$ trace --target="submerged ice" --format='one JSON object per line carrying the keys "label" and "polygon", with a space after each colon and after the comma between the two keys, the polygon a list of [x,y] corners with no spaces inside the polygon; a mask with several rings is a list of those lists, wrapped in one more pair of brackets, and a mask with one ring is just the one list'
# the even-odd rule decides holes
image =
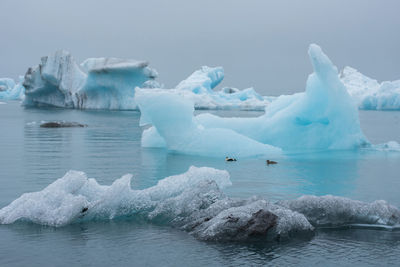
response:
{"label": "submerged ice", "polygon": [[0,224],[9,224],[19,221],[24,221],[57,227],[78,222],[97,220],[128,219],[178,227],[203,240],[245,240],[251,238],[270,240],[289,237],[301,233],[313,233],[314,229],[323,226],[341,226],[357,224],[378,225],[395,228],[400,222],[400,211],[384,201],[378,201],[367,203],[334,196],[305,196],[298,199],[272,203],[267,200],[257,197],[246,199],[236,199],[226,196],[221,189],[232,184],[226,171],[209,168],[190,167],[186,173],[168,177],[160,181],[154,186],[142,190],[132,189],[130,185],[131,175],[126,175],[116,180],[109,186],[99,185],[95,179],[89,179],[83,172],[71,171],[39,192],[27,193],[0,210]]}
{"label": "submerged ice", "polygon": [[147,90],[138,91],[136,100],[141,111],[141,125],[149,124],[153,127],[143,132],[142,145],[148,147],[154,146],[158,147],[165,146],[170,150],[177,152],[189,154],[223,156],[227,155],[252,156],[271,153],[279,153],[280,148],[289,152],[294,151],[336,149],[353,149],[370,144],[361,131],[358,115],[358,110],[343,84],[339,78],[337,69],[317,45],[310,45],[309,54],[314,71],[308,78],[305,92],[292,95],[279,97],[266,107],[264,115],[256,118],[224,118],[206,113],[197,116],[193,115],[193,102],[169,92],[154,92]]}

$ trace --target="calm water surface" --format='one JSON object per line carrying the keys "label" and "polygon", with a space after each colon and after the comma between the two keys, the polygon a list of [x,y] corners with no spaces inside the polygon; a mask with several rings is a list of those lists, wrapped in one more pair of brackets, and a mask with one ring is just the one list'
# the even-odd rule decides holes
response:
{"label": "calm water surface", "polygon": [[[264,159],[244,159],[234,163],[226,163],[223,159],[207,158],[169,154],[159,149],[144,149],[139,146],[142,129],[138,126],[140,113],[133,111],[87,111],[56,109],[23,109],[17,101],[0,105],[0,207],[6,206],[23,193],[40,190],[71,169],[84,171],[101,184],[107,184],[127,173],[133,173],[132,188],[145,188],[151,186],[164,177],[185,172],[191,165],[211,167],[228,170],[234,185],[225,191],[229,196],[242,197],[259,195],[272,200],[289,199],[306,194],[319,195],[332,194],[365,201],[383,199],[400,208],[400,153],[349,152],[345,151],[290,155],[274,166],[266,166]],[[120,221],[90,222],[55,228],[23,223],[0,225],[0,266],[69,266],[74,265],[97,266],[123,265],[154,266],[253,265],[360,265],[400,265],[400,232],[394,231],[334,229],[320,229],[313,238],[272,244],[260,243],[211,243],[198,241],[186,233],[169,227]],[[362,129],[372,143],[380,143],[392,140],[400,142],[400,112],[360,111]],[[74,121],[87,124],[87,128],[72,128],[48,129],[39,127],[41,121]],[[214,112],[223,116],[255,116],[261,114],[256,112]]]}

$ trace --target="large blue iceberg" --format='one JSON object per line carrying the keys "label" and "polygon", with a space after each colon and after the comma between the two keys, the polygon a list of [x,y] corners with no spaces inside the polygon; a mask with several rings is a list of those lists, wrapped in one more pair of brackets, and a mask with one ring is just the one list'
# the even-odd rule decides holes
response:
{"label": "large blue iceberg", "polygon": [[37,66],[29,69],[26,74],[23,85],[26,88],[24,104],[30,106],[51,106],[71,108],[90,109],[136,109],[136,104],[134,99],[135,87],[159,86],[154,80],[157,76],[157,72],[149,67],[147,62],[142,61],[126,60],[114,58],[93,58],[85,60],[81,65],[77,64],[69,52],[61,50],[41,59],[41,63]]}
{"label": "large blue iceberg", "polygon": [[[141,113],[140,125],[152,124],[156,128],[151,128],[144,132],[142,143],[144,146],[151,147],[167,146],[169,150],[180,153],[209,156],[217,156],[229,155],[239,157],[246,157],[256,155],[276,155],[281,153],[280,149],[267,144],[262,143],[230,129],[219,127],[205,127],[193,116],[194,108],[194,104],[188,99],[165,90],[162,92],[158,92],[146,90],[138,90],[136,96],[136,100],[139,106]],[[236,148],[240,145],[241,149]],[[148,144],[145,145],[147,139]]]}
{"label": "large blue iceberg", "polygon": [[287,96],[280,96],[266,107],[264,115],[254,118],[224,118],[206,113],[194,117],[193,110],[194,103],[183,97],[178,97],[174,94],[166,91],[161,94],[145,90],[138,91],[136,99],[142,114],[141,124],[154,126],[143,132],[142,145],[146,147],[165,147],[173,152],[210,156],[254,156],[262,154],[279,154],[281,149],[286,152],[334,149],[352,149],[370,145],[361,130],[358,115],[358,110],[343,84],[339,78],[337,69],[317,45],[312,44],[309,49],[309,56],[315,72],[308,77],[305,92]]}
{"label": "large blue iceberg", "polygon": [[362,74],[355,69],[350,67],[345,67],[341,73],[341,79],[347,88],[349,93],[356,101],[360,109],[373,110],[400,110],[400,80],[392,81],[386,81],[381,83]]}

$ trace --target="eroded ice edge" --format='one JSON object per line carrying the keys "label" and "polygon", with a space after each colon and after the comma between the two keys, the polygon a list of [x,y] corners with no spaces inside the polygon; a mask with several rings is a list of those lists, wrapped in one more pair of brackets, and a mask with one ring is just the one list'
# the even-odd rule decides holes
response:
{"label": "eroded ice edge", "polygon": [[[323,52],[319,46],[312,44],[309,49],[309,55],[314,71],[307,79],[305,92],[279,97],[266,107],[265,114],[254,118],[225,118],[206,113],[194,116],[195,103],[186,98],[168,90],[159,91],[138,89],[136,93],[136,100],[141,112],[140,124],[144,126],[152,126],[142,132],[142,147],[163,147],[173,152],[205,156],[226,157],[224,156],[245,157],[264,155],[278,157],[285,153],[310,152],[328,150],[343,150],[366,149],[390,151],[400,151],[400,145],[394,141],[378,145],[373,145],[367,140],[360,127],[357,107],[339,77],[337,68]],[[206,84],[210,85],[213,80],[218,81],[218,75],[210,75],[214,79],[209,79]],[[211,90],[209,86],[201,86],[199,91]],[[193,88],[189,81],[183,85]],[[197,79],[188,79],[198,81],[200,74],[194,75]]]}
{"label": "eroded ice edge", "polygon": [[348,91],[355,101],[360,109],[373,110],[400,110],[400,80],[392,81],[385,81],[381,83],[362,74],[355,69],[350,67],[345,67],[340,75],[341,80],[345,85]]}
{"label": "eroded ice edge", "polygon": [[382,200],[369,203],[333,196],[304,196],[294,200],[287,200],[274,203],[258,197],[243,199],[230,198],[223,193],[222,189],[232,184],[228,172],[206,167],[198,168],[192,166],[186,173],[168,177],[160,181],[154,186],[141,190],[132,189],[130,185],[132,175],[126,175],[116,180],[109,186],[99,185],[95,179],[89,179],[84,172],[71,171],[39,192],[26,193],[0,210],[0,224],[10,224],[20,221],[58,227],[76,223],[99,220],[137,220],[180,228],[202,240],[245,240],[251,238],[259,238],[267,240],[274,240],[304,234],[312,234],[318,227],[339,227],[357,225],[394,229],[398,227],[400,222],[400,210]]}

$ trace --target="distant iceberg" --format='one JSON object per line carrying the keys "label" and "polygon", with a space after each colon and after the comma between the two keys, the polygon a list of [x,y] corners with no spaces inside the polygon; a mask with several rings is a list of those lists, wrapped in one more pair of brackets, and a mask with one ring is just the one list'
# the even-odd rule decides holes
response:
{"label": "distant iceberg", "polygon": [[229,172],[205,167],[199,168],[191,166],[186,173],[171,176],[161,180],[154,186],[140,190],[131,188],[131,175],[126,175],[116,180],[110,186],[101,185],[94,179],[89,179],[84,172],[70,171],[41,191],[23,194],[7,206],[0,209],[0,224],[11,224],[17,222],[29,222],[56,227],[97,220],[129,220],[167,225],[181,229],[202,240],[236,241],[254,239],[269,241],[287,239],[293,236],[314,233],[318,227],[353,227],[395,229],[400,225],[400,210],[382,200],[368,203],[335,196],[304,196],[297,199],[280,201],[274,203],[256,196],[245,199],[238,199],[227,197],[221,189],[231,185]]}
{"label": "distant iceberg", "polygon": [[317,45],[312,44],[309,49],[309,56],[315,72],[308,77],[306,92],[287,96],[280,96],[265,108],[265,115],[255,118],[224,118],[206,113],[193,117],[194,103],[186,98],[176,96],[176,94],[165,91],[161,94],[146,90],[139,90],[136,97],[137,102],[141,111],[141,125],[150,125],[154,126],[143,132],[142,145],[146,147],[158,147],[163,146],[172,151],[180,153],[213,156],[254,156],[262,154],[279,154],[281,148],[288,152],[314,150],[337,149],[352,149],[369,145],[368,141],[361,130],[358,115],[358,110],[343,84],[339,79],[337,69]]}
{"label": "distant iceberg", "polygon": [[24,98],[24,93],[25,89],[22,84],[23,82],[23,76],[19,76],[19,81],[17,84],[13,79],[7,78],[0,78],[0,100],[6,100],[4,101],[13,100],[20,100]]}
{"label": "distant iceberg", "polygon": [[[150,88],[154,93],[167,91],[155,79],[159,74],[153,69],[148,67],[148,63],[144,61],[127,60],[114,58],[91,58],[78,65],[68,51],[60,50],[50,55],[42,58],[39,65],[28,69],[23,84],[26,89],[24,105],[29,106],[51,106],[68,108],[93,109],[136,110],[137,106],[135,100],[135,88]],[[234,88],[224,88],[218,92],[213,90],[224,78],[224,72],[222,67],[213,68],[204,66],[180,82],[174,89],[168,89],[168,92],[181,96],[194,102],[196,109],[217,109],[264,110],[269,101],[260,96],[253,88],[241,90]]]}
{"label": "distant iceberg", "polygon": [[340,77],[347,89],[349,93],[356,101],[360,109],[371,110],[400,110],[400,80],[392,81],[393,82],[387,81],[381,83],[362,74],[355,69],[350,67],[345,67],[342,71]]}
{"label": "distant iceberg", "polygon": [[267,99],[258,94],[253,88],[249,88],[241,90],[237,89],[238,88],[225,87],[220,90],[215,90],[215,87],[221,83],[224,77],[224,71],[222,67],[212,67],[204,66],[194,72],[186,79],[180,82],[175,88],[169,89],[152,89],[151,92],[153,95],[167,92],[172,95],[176,95],[194,103],[194,108],[198,110],[255,110],[264,111],[265,107],[270,103]]}
{"label": "distant iceberg", "polygon": [[126,60],[114,58],[93,58],[85,60],[81,65],[77,64],[69,52],[61,50],[42,58],[41,62],[38,66],[30,68],[27,72],[24,79],[25,95],[24,105],[31,106],[50,106],[85,109],[136,109],[136,104],[134,100],[135,87],[146,87],[147,84],[154,86],[154,80],[157,76],[157,72],[149,67],[147,62],[142,61]]}
{"label": "distant iceberg", "polygon": [[[60,50],[42,58],[39,65],[29,68],[24,77],[20,76],[18,84],[11,79],[5,78],[0,79],[0,100],[24,100],[23,104],[27,106],[52,106],[66,108],[89,109],[136,110],[138,109],[135,99],[135,88],[148,89],[154,94],[167,92],[192,102],[196,110],[248,110],[263,111],[277,99],[280,103],[294,100],[296,96],[262,96],[252,88],[247,88],[242,90],[232,87],[216,88],[224,80],[224,69],[220,67],[213,67],[203,66],[173,88],[165,90],[162,85],[155,80],[158,75],[157,71],[149,67],[147,62],[114,58],[90,58],[78,65],[70,53],[64,50]],[[340,79],[360,109],[379,110],[400,110],[400,80],[380,83],[365,76],[353,68],[347,67],[340,73]]]}

